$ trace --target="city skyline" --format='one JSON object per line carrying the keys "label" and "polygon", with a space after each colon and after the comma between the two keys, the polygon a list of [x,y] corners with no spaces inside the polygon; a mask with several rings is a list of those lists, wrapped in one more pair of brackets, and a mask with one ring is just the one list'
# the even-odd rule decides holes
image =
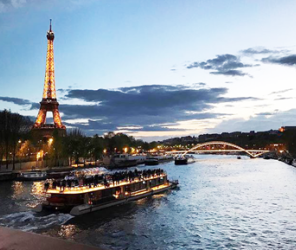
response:
{"label": "city skyline", "polygon": [[296,125],[295,97],[296,61],[295,46],[296,36],[289,28],[296,18],[293,14],[296,4],[292,0],[281,3],[274,1],[251,2],[215,1],[210,4],[198,1],[152,1],[146,4],[135,1],[72,1],[60,3],[56,1],[1,1],[0,3],[0,53],[2,57],[0,64],[0,109],[6,109],[36,118],[42,95],[45,69],[46,47],[46,35],[49,25],[49,19],[53,18],[53,30],[55,34],[55,63],[57,96],[63,121],[67,127],[80,127],[87,135],[112,131],[123,132],[145,140],[159,140],[171,137],[202,134],[204,133],[277,129],[282,126]]}

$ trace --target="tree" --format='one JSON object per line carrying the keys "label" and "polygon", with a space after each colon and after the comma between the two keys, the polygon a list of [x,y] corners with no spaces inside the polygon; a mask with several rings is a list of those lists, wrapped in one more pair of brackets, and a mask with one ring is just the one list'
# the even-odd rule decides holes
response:
{"label": "tree", "polygon": [[28,117],[25,117],[16,113],[12,113],[9,111],[5,110],[0,113],[0,143],[2,146],[2,155],[5,154],[6,162],[6,168],[8,169],[9,160],[9,155],[11,152],[12,158],[13,170],[15,167],[15,162],[17,150],[18,141],[21,140],[27,136],[33,124]]}
{"label": "tree", "polygon": [[84,149],[86,145],[84,145],[85,143],[84,139],[85,137],[83,133],[79,129],[75,128],[76,129],[69,130],[67,134],[63,139],[63,144],[64,154],[70,158],[70,166],[72,163],[74,157],[74,159],[76,164],[78,164],[79,160],[79,157],[82,157],[84,154]]}
{"label": "tree", "polygon": [[149,149],[152,149],[157,147],[158,145],[159,144],[155,141],[151,142],[149,144]]}
{"label": "tree", "polygon": [[96,134],[96,135],[91,138],[89,148],[90,155],[94,160],[95,162],[102,156],[105,145],[105,143],[104,139]]}
{"label": "tree", "polygon": [[284,131],[283,135],[284,141],[287,147],[287,149],[292,156],[295,157],[296,157],[296,130],[288,130]]}

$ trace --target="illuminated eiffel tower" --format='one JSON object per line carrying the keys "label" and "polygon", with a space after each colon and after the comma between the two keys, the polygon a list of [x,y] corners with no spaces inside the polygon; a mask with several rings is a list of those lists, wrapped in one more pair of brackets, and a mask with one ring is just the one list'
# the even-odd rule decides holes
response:
{"label": "illuminated eiffel tower", "polygon": [[[47,34],[47,48],[46,67],[44,87],[42,100],[40,103],[40,107],[38,115],[35,123],[33,126],[33,131],[37,133],[43,137],[51,137],[54,130],[58,130],[59,135],[65,135],[66,127],[62,123],[58,109],[59,103],[57,102],[55,85],[54,66],[54,53],[53,49],[54,33],[52,30],[51,19],[50,21],[50,28]],[[46,124],[46,116],[48,111],[52,112],[53,116],[54,124]]]}

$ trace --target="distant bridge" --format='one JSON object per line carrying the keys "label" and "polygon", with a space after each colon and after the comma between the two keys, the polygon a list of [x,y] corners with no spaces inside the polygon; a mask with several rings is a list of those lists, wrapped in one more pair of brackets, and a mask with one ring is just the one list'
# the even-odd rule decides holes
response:
{"label": "distant bridge", "polygon": [[[239,146],[232,143],[220,141],[209,141],[211,142],[200,143],[196,145],[192,148],[188,150],[178,151],[172,152],[175,154],[180,154],[185,155],[189,153],[214,153],[233,152],[244,152],[250,156],[251,158],[255,158],[265,153],[270,152],[269,150],[253,149],[245,149]],[[211,146],[217,146],[217,145],[225,147],[221,149],[222,148],[217,149],[213,147],[212,147],[208,149],[199,149],[201,148]],[[230,149],[226,148],[226,146],[231,148]]]}

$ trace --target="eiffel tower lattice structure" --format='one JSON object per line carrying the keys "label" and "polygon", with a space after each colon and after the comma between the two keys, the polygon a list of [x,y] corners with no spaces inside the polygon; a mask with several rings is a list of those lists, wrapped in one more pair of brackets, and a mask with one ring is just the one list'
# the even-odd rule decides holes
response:
{"label": "eiffel tower lattice structure", "polygon": [[[47,34],[47,48],[46,67],[44,87],[42,100],[40,103],[40,107],[38,115],[34,125],[33,126],[32,130],[36,133],[42,137],[51,137],[54,130],[57,130],[59,135],[65,135],[66,131],[66,127],[62,123],[58,108],[59,104],[56,97],[55,79],[54,68],[54,52],[53,47],[54,37],[54,33],[52,30],[51,19],[50,21],[50,28]],[[54,124],[46,124],[46,116],[48,111],[52,112]]]}

